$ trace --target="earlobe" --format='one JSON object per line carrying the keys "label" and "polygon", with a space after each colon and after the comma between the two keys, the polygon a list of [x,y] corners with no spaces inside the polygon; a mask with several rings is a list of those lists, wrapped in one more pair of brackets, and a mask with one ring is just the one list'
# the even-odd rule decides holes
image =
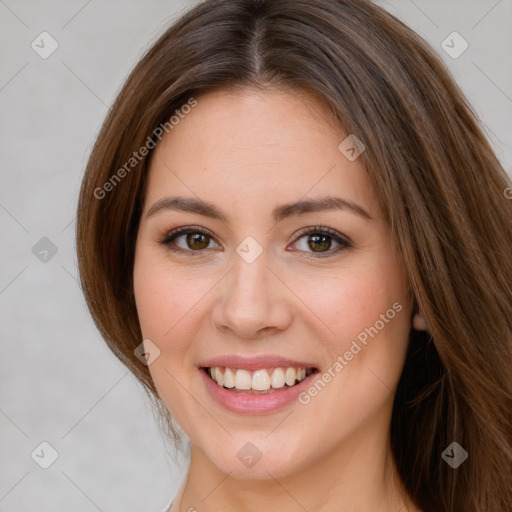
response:
{"label": "earlobe", "polygon": [[412,325],[415,330],[422,331],[428,331],[428,328],[425,320],[421,314],[420,313],[416,313],[413,318]]}

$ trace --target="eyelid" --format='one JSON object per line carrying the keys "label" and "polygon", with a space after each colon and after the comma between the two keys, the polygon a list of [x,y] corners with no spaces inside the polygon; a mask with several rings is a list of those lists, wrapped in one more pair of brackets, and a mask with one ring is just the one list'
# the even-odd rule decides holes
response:
{"label": "eyelid", "polygon": [[294,234],[294,238],[300,238],[307,234],[319,233],[326,234],[333,238],[337,241],[347,246],[353,247],[355,245],[349,237],[330,228],[326,226],[309,226],[311,227],[302,228],[298,233]]}

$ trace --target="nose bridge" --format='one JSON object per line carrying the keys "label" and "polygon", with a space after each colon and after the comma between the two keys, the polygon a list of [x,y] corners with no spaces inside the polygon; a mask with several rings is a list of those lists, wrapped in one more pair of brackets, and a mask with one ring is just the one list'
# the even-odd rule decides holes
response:
{"label": "nose bridge", "polygon": [[233,258],[233,269],[229,281],[229,288],[227,298],[234,306],[238,305],[240,310],[249,306],[254,313],[258,310],[266,309],[268,301],[271,300],[268,287],[268,259],[264,251],[256,258],[252,261],[239,254],[243,249],[242,246]]}
{"label": "nose bridge", "polygon": [[244,247],[243,242],[233,254],[231,270],[225,281],[220,299],[219,308],[215,316],[215,322],[219,328],[230,328],[240,336],[249,337],[253,336],[266,327],[282,327],[288,316],[283,314],[281,299],[278,288],[270,286],[270,281],[275,277],[268,267],[269,263],[268,252],[262,251],[255,259],[254,246]]}

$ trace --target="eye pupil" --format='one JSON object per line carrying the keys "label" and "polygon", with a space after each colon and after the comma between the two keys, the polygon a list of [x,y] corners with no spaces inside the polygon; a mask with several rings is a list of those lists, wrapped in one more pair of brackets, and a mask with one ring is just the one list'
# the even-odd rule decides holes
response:
{"label": "eye pupil", "polygon": [[[208,245],[208,237],[209,236],[198,233],[189,233],[187,236],[187,243],[191,248],[196,249],[203,249],[207,247]],[[199,244],[198,248],[195,244]],[[206,244],[204,243],[206,240]]]}
{"label": "eye pupil", "polygon": [[[317,252],[316,249],[329,249],[330,246],[329,237],[325,235],[311,235],[310,238],[310,242],[308,242],[309,247],[314,251]],[[311,239],[315,241],[311,244]]]}

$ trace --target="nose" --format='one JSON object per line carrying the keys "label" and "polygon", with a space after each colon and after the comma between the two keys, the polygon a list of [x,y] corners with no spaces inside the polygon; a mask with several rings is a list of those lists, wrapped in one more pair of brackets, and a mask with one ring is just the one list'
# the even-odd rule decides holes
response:
{"label": "nose", "polygon": [[258,339],[286,329],[292,321],[292,299],[293,295],[283,282],[283,277],[269,267],[269,262],[265,251],[254,261],[249,263],[235,253],[233,266],[224,279],[219,284],[215,305],[212,312],[212,320],[215,327],[225,333],[230,333],[238,338],[251,339]]}

